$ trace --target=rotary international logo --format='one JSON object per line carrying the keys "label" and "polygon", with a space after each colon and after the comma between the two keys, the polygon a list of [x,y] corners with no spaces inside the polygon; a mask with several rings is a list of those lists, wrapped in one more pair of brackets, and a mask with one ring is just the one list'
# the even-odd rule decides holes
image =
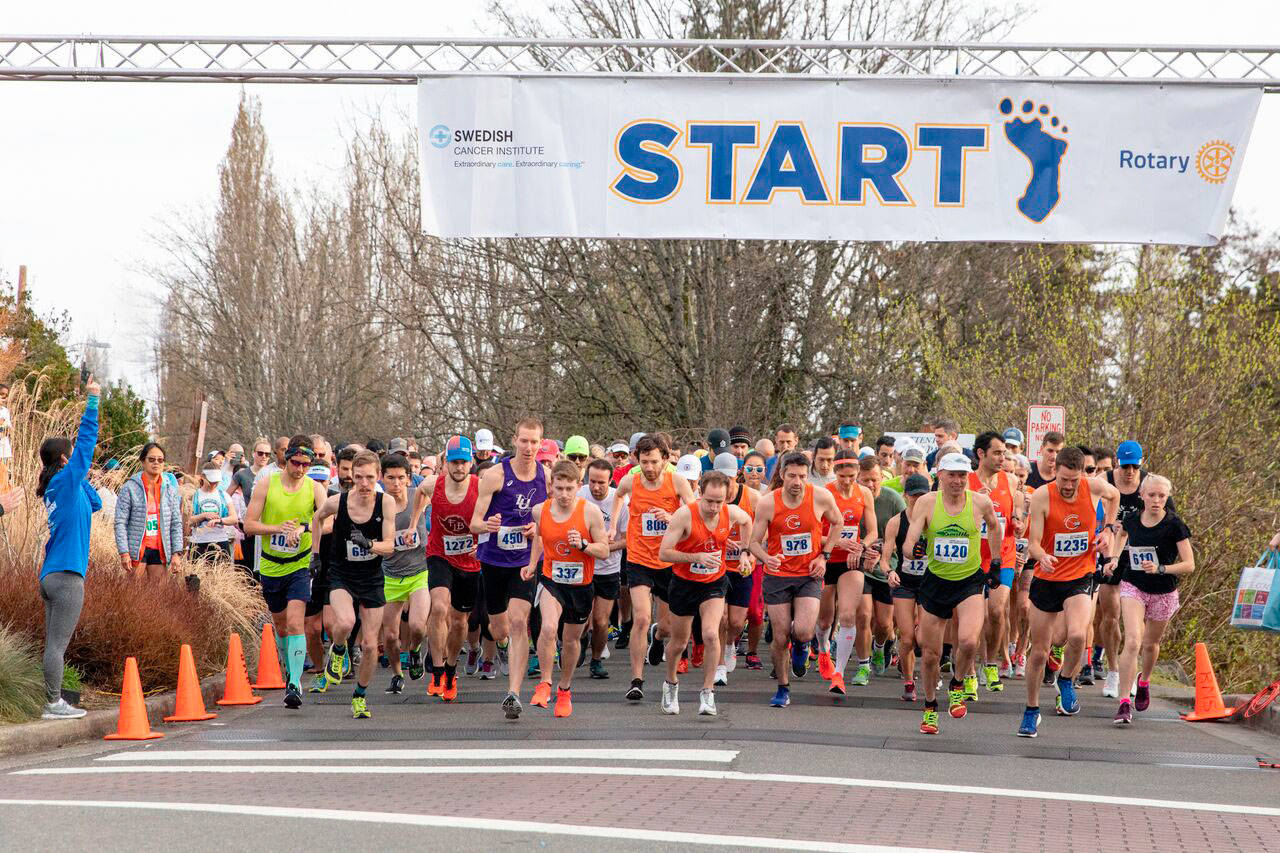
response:
{"label": "rotary international logo", "polygon": [[1201,178],[1207,182],[1217,184],[1224,183],[1230,171],[1234,157],[1234,147],[1223,140],[1213,140],[1201,146],[1196,157],[1196,169]]}

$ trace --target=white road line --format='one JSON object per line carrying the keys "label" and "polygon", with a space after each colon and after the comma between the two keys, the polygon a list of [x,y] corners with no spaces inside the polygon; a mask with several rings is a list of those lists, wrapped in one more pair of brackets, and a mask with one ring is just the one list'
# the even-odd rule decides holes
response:
{"label": "white road line", "polygon": [[589,826],[544,822],[362,811],[175,802],[0,799],[0,805],[174,811],[339,821],[509,832],[534,833],[680,844],[693,844],[772,849],[834,851],[841,853],[884,853],[891,851],[923,851],[929,849],[790,839],[711,834],[605,826]]}
{"label": "white road line", "polygon": [[728,764],[737,757],[739,750],[694,749],[555,748],[443,748],[439,749],[368,749],[228,750],[126,750],[95,759],[110,762],[226,761],[235,760],[335,761],[408,760],[490,760],[585,759],[607,761],[666,761]]}
{"label": "white road line", "polygon": [[131,773],[315,774],[419,774],[442,775],[493,774],[526,775],[587,775],[703,779],[730,781],[767,782],[861,788],[890,788],[914,793],[929,792],[1146,807],[1273,817],[1280,817],[1280,808],[1231,804],[1177,801],[1083,793],[1008,789],[930,783],[679,768],[527,765],[480,766],[416,765],[357,767],[341,765],[166,765],[162,766],[103,766],[31,769],[14,771],[8,775],[89,775]]}

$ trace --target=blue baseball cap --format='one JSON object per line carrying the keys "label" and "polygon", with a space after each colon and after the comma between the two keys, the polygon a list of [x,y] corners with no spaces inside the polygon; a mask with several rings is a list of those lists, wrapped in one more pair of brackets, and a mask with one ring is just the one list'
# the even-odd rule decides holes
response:
{"label": "blue baseball cap", "polygon": [[853,439],[858,438],[861,434],[861,427],[854,425],[841,425],[838,429],[838,437],[841,439]]}
{"label": "blue baseball cap", "polygon": [[1026,445],[1022,431],[1016,427],[1009,427],[1002,434],[1002,441],[1007,444],[1015,444],[1022,448]]}
{"label": "blue baseball cap", "polygon": [[448,440],[446,447],[446,461],[460,461],[473,459],[473,451],[472,442],[465,436],[459,435],[455,435]]}
{"label": "blue baseball cap", "polygon": [[1143,459],[1143,450],[1141,446],[1137,441],[1131,440],[1126,440],[1119,445],[1116,452],[1117,465],[1140,465]]}

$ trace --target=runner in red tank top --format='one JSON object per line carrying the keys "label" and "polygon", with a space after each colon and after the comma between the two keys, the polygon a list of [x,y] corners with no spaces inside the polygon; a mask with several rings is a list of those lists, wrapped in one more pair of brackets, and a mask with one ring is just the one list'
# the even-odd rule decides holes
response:
{"label": "runner in red tank top", "polygon": [[528,565],[520,573],[526,581],[538,574],[543,594],[540,598],[541,628],[537,640],[537,649],[542,666],[542,679],[535,689],[531,704],[546,708],[551,699],[551,677],[556,656],[557,633],[563,615],[560,676],[553,716],[566,717],[572,713],[571,682],[579,659],[582,633],[591,612],[594,595],[592,585],[595,560],[609,557],[609,545],[602,512],[593,504],[578,496],[581,472],[574,462],[565,460],[556,464],[552,470],[549,499],[533,508],[532,516],[536,529]]}
{"label": "runner in red tank top", "polygon": [[673,571],[669,591],[671,633],[666,650],[667,671],[660,708],[667,714],[679,714],[677,669],[682,652],[689,639],[695,614],[701,616],[702,640],[705,645],[703,685],[700,695],[699,715],[717,715],[714,694],[716,670],[722,658],[720,631],[728,587],[726,547],[733,529],[739,541],[749,541],[752,518],[739,507],[725,504],[731,481],[724,472],[713,470],[702,474],[699,486],[699,498],[677,510],[672,516],[659,548],[660,559],[671,562]]}
{"label": "runner in red tank top", "polygon": [[476,537],[469,528],[478,492],[478,478],[470,473],[473,459],[472,444],[466,436],[455,435],[446,442],[444,472],[424,478],[415,491],[413,527],[426,506],[430,508],[430,524],[426,547],[431,608],[428,619],[428,645],[431,652],[432,683],[428,686],[428,695],[443,695],[449,686],[446,665],[453,666],[467,632],[469,615],[475,606],[479,590],[480,565],[476,557]]}
{"label": "runner in red tank top", "polygon": [[1008,603],[1016,572],[1016,542],[1022,521],[1015,513],[1015,483],[1003,469],[1006,449],[1000,434],[989,430],[977,436],[973,450],[978,461],[978,470],[969,474],[969,489],[988,496],[992,502],[1001,533],[1001,553],[993,557],[985,528],[981,530],[981,553],[983,564],[988,570],[987,616],[979,648],[987,691],[1002,692],[1005,686],[1000,682],[1001,671],[1012,672],[1008,652]]}
{"label": "runner in red tank top", "polygon": [[[819,605],[820,579],[843,528],[843,518],[831,493],[825,488],[814,488],[808,481],[808,460],[803,454],[792,452],[779,461],[782,485],[762,498],[756,512],[750,550],[764,565],[763,590],[773,634],[771,649],[779,687],[770,704],[776,708],[790,705],[788,649],[790,643],[790,670],[799,678],[808,670],[808,644],[813,638]],[[824,541],[821,523],[824,518],[831,524]]]}

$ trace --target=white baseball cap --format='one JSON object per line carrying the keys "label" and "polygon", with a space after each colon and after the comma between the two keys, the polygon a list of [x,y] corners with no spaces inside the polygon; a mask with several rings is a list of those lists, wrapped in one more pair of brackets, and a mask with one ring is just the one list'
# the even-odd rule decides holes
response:
{"label": "white baseball cap", "polygon": [[968,472],[972,471],[972,466],[968,457],[961,453],[948,453],[941,458],[937,466],[937,470],[944,471],[957,471]]}
{"label": "white baseball cap", "polygon": [[676,466],[676,473],[681,476],[689,480],[694,481],[698,480],[703,472],[702,468],[701,461],[696,455],[689,454],[680,457]]}
{"label": "white baseball cap", "polygon": [[625,454],[631,452],[627,444],[619,441],[610,446],[607,452],[610,454],[623,453]]}
{"label": "white baseball cap", "polygon": [[476,451],[494,451],[494,438],[492,432],[487,429],[478,429],[475,435],[474,444]]}
{"label": "white baseball cap", "polygon": [[876,453],[871,447],[865,446],[860,449],[858,455],[858,459],[866,458],[874,455]]}
{"label": "white baseball cap", "polygon": [[900,436],[895,441],[893,449],[893,453],[901,454],[911,447],[918,446],[916,442],[911,438],[907,436]]}

